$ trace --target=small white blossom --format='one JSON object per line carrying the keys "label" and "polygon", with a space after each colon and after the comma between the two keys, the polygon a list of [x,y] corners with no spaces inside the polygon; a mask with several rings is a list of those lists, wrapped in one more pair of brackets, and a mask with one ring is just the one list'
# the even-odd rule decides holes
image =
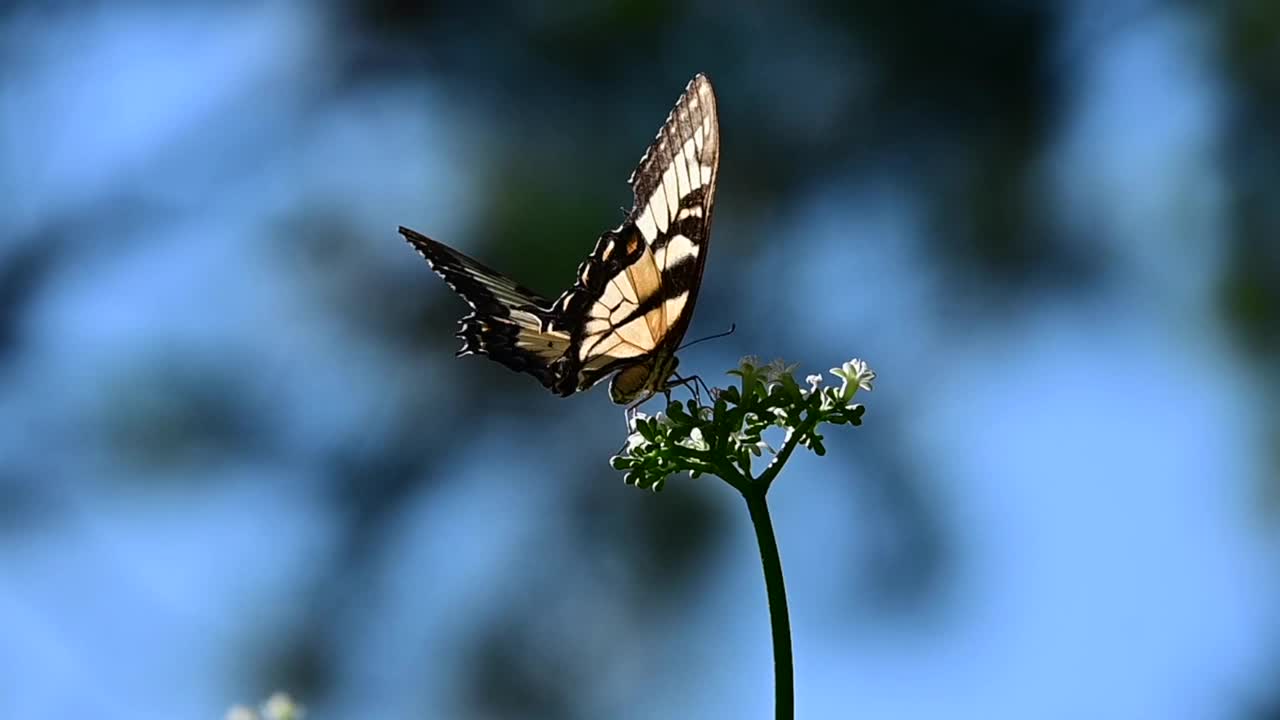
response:
{"label": "small white blossom", "polygon": [[303,707],[299,705],[286,693],[277,691],[263,703],[258,711],[243,705],[236,705],[229,709],[225,716],[225,720],[302,720],[305,714]]}
{"label": "small white blossom", "polygon": [[694,443],[698,445],[699,449],[706,450],[710,448],[709,444],[706,441],[700,428],[693,428],[690,434],[690,438]]}
{"label": "small white blossom", "polygon": [[302,707],[294,702],[292,698],[286,693],[276,692],[262,705],[262,715],[265,720],[301,720],[304,716],[304,711]]}
{"label": "small white blossom", "polygon": [[873,389],[873,383],[876,378],[876,373],[872,370],[867,362],[863,360],[855,358],[850,363],[857,376],[857,383],[860,389],[866,392],[871,392]]}
{"label": "small white blossom", "polygon": [[809,390],[806,396],[818,391],[819,386],[823,381],[823,376],[820,374],[811,374],[806,377],[806,382],[809,386]]}
{"label": "small white blossom", "polygon": [[830,373],[841,378],[843,382],[839,391],[840,398],[844,403],[851,400],[855,392],[859,389],[870,392],[872,388],[872,384],[876,376],[864,360],[855,358],[844,363],[838,368],[832,368]]}
{"label": "small white blossom", "polygon": [[678,445],[691,449],[699,451],[705,451],[711,448],[704,438],[700,428],[693,428],[689,437],[677,441]]}
{"label": "small white blossom", "polygon": [[661,411],[651,416],[641,411],[636,410],[631,416],[629,422],[629,429],[634,433],[638,427],[640,422],[644,420],[651,420],[660,425],[666,426],[671,424],[671,420],[666,414]]}
{"label": "small white blossom", "polygon": [[633,451],[647,443],[647,441],[642,434],[636,431],[634,431],[627,436],[625,446],[623,450],[623,454],[633,454]]}
{"label": "small white blossom", "polygon": [[782,359],[775,359],[762,369],[762,374],[768,383],[778,383],[783,376],[792,374],[799,364],[787,365]]}

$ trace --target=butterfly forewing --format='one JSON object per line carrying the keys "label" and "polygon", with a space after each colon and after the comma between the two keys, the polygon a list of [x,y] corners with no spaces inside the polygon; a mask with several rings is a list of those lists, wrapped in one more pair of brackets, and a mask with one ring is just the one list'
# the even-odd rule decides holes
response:
{"label": "butterfly forewing", "polygon": [[555,307],[572,331],[570,352],[563,362],[561,385],[587,388],[617,370],[654,356],[673,352],[688,327],[706,259],[719,159],[719,133],[714,92],[706,76],[699,75],[691,82],[629,180],[635,195],[634,206],[622,226],[601,236],[592,255],[580,266],[578,282],[557,300]]}

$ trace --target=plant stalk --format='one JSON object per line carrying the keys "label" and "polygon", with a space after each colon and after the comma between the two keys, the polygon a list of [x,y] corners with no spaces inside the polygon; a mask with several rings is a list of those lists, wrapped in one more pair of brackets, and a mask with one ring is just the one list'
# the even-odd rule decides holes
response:
{"label": "plant stalk", "polygon": [[781,720],[794,720],[794,692],[793,665],[790,626],[782,568],[774,531],[767,505],[765,487],[753,483],[741,490],[747,504],[758,542],[765,579],[773,642],[776,709],[776,719]]}

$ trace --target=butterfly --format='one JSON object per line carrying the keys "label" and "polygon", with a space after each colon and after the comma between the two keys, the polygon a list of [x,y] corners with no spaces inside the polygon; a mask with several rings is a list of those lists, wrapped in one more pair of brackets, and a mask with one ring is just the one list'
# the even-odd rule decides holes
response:
{"label": "butterfly", "polygon": [[460,321],[458,336],[464,343],[456,355],[481,354],[515,371],[531,374],[552,392],[563,397],[585,390],[612,375],[609,391],[612,402],[633,407],[657,394],[689,381],[675,374],[678,362],[675,353],[689,325],[706,261],[718,170],[720,143],[715,94],[709,79],[701,73],[692,79],[629,179],[635,202],[621,225],[600,235],[590,256],[579,266],[574,284],[553,301],[456,250],[403,226],[398,230],[473,311]]}

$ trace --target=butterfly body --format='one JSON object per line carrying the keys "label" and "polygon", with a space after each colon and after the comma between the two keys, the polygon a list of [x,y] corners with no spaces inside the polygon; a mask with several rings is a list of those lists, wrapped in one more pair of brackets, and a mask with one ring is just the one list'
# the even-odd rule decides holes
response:
{"label": "butterfly body", "polygon": [[634,404],[668,389],[677,364],[675,351],[688,328],[706,260],[719,157],[719,134],[714,92],[704,74],[694,77],[630,178],[636,201],[621,226],[601,234],[591,255],[579,266],[575,283],[552,302],[452,248],[402,226],[399,231],[474,311],[460,322],[461,354],[483,354],[511,369],[534,376],[553,393],[564,396],[588,389],[612,374],[610,397],[617,404]]}

